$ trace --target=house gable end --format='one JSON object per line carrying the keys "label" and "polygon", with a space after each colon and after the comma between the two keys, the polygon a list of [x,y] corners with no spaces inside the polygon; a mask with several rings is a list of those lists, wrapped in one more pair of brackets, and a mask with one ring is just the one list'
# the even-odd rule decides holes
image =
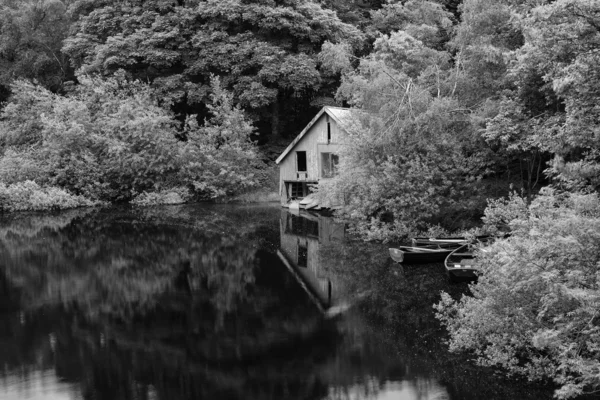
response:
{"label": "house gable end", "polygon": [[339,129],[343,130],[342,125],[342,121],[326,106],[321,109],[317,114],[301,132],[290,144],[276,160],[276,164],[280,164],[286,157],[291,151],[310,130],[322,116],[325,113],[331,118],[335,121]]}

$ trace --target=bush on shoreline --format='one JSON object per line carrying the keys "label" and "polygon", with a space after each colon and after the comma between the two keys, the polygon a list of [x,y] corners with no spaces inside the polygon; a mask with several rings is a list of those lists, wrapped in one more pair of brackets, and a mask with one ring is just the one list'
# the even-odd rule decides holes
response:
{"label": "bush on shoreline", "polygon": [[166,205],[182,204],[187,202],[189,200],[190,196],[189,190],[183,187],[168,189],[156,192],[144,192],[135,197],[130,203],[137,206]]}
{"label": "bush on shoreline", "polygon": [[102,205],[102,202],[91,200],[83,196],[74,195],[58,187],[42,187],[32,181],[29,180],[8,185],[0,182],[0,209],[3,211],[31,211],[65,209],[81,207],[88,207]]}
{"label": "bush on shoreline", "polygon": [[450,351],[472,351],[480,364],[501,367],[511,374],[523,375],[532,380],[553,380],[559,387],[555,394],[560,399],[572,398],[600,389],[600,280],[600,199],[597,194],[560,194],[546,189],[527,207],[523,200],[514,196],[506,201],[493,201],[486,213],[486,223],[508,223],[512,235],[507,239],[497,241],[480,252],[477,257],[482,273],[476,285],[471,285],[472,297],[464,296],[458,300],[452,299],[447,293],[442,293],[442,300],[436,305],[437,316],[450,332]]}
{"label": "bush on shoreline", "polygon": [[[221,87],[218,78],[212,79],[210,90],[209,118],[199,122],[197,115],[188,115],[183,126],[174,114],[163,107],[152,88],[145,83],[129,80],[121,73],[109,78],[80,76],[77,88],[64,97],[25,81],[16,81],[12,86],[13,95],[10,102],[0,111],[0,182],[11,184],[32,180],[45,187],[56,187],[92,200],[111,202],[131,201],[141,193],[156,193],[138,199],[137,203],[165,201],[205,200],[234,195],[254,189],[259,185],[258,177],[264,168],[255,145],[250,139],[254,129],[243,111],[232,102],[232,95]],[[174,191],[180,193],[179,187],[187,187],[191,193],[178,199],[162,195]]]}

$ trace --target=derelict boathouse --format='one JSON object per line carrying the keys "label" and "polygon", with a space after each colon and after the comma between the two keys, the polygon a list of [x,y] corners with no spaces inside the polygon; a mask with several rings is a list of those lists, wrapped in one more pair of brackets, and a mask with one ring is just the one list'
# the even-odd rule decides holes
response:
{"label": "derelict boathouse", "polygon": [[346,132],[343,127],[349,121],[351,109],[327,106],[322,108],[319,112],[275,161],[280,167],[280,180],[279,191],[282,206],[294,208],[318,208],[319,206],[310,195],[309,185],[316,184],[325,179],[333,177],[336,173],[338,162],[338,153]]}

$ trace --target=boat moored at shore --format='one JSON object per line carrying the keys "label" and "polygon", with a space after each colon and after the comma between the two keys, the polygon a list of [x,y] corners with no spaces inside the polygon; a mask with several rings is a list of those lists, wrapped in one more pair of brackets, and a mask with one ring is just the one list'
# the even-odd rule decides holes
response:
{"label": "boat moored at shore", "polygon": [[391,258],[398,263],[416,264],[442,262],[447,257],[450,252],[456,248],[456,244],[455,246],[442,247],[438,246],[429,246],[425,247],[421,246],[417,247],[403,246],[399,246],[395,248],[389,248],[389,253]]}
{"label": "boat moored at shore", "polygon": [[479,273],[479,268],[475,261],[474,250],[474,244],[465,244],[449,253],[444,262],[445,267],[449,277],[452,280],[476,280]]}

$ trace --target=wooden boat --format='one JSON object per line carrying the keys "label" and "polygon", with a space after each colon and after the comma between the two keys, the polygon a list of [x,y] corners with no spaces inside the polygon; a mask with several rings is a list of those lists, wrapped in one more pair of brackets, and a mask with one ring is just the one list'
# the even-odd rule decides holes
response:
{"label": "wooden boat", "polygon": [[477,279],[479,269],[475,262],[472,244],[464,244],[451,252],[446,258],[444,263],[447,272],[451,280],[472,280]]}
{"label": "wooden boat", "polygon": [[389,248],[389,253],[391,257],[395,262],[400,263],[414,264],[421,263],[428,263],[441,262],[456,248],[456,244],[454,247],[444,247],[434,246],[418,247],[400,246],[396,248]]}
{"label": "wooden boat", "polygon": [[441,247],[454,247],[469,243],[470,242],[484,242],[490,240],[494,236],[486,235],[480,235],[473,238],[461,237],[440,237],[436,238],[422,237],[418,237],[412,238],[412,245],[416,247],[426,246],[433,245],[437,245]]}

